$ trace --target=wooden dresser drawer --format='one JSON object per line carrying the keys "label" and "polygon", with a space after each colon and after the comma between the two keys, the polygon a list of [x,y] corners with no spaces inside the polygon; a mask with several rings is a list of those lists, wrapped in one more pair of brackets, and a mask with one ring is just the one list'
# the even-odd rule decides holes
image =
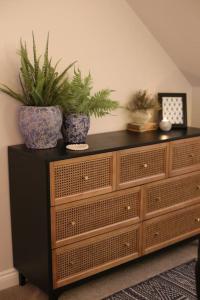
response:
{"label": "wooden dresser drawer", "polygon": [[50,163],[50,179],[51,201],[51,205],[60,204],[97,195],[102,194],[113,191],[115,188],[115,178],[116,174],[115,167],[115,154],[111,153],[105,153],[107,154],[102,154],[66,160],[58,161]]}
{"label": "wooden dresser drawer", "polygon": [[153,181],[165,178],[167,175],[168,151],[168,143],[163,144],[141,147],[133,149],[119,151],[117,154],[117,184],[118,188],[124,188],[139,185],[144,183]]}
{"label": "wooden dresser drawer", "polygon": [[193,138],[181,140],[173,142],[170,143],[170,176],[174,176],[197,170],[200,170],[200,137],[196,137],[198,138]]}
{"label": "wooden dresser drawer", "polygon": [[170,211],[178,209],[188,205],[194,204],[200,201],[200,172],[196,172],[176,177],[160,181],[161,182],[152,183],[144,186],[144,191],[143,195],[144,199],[143,204],[144,202],[144,217],[145,219],[157,216],[158,215],[163,214]]}
{"label": "wooden dresser drawer", "polygon": [[165,215],[160,217],[154,218],[143,223],[143,250],[144,254],[148,253],[174,243],[191,236],[200,233],[200,205],[194,205],[189,207],[182,209],[172,213],[169,213]]}
{"label": "wooden dresser drawer", "polygon": [[90,236],[102,233],[115,229],[120,226],[126,226],[140,221],[141,207],[141,193],[140,188],[133,188],[127,190],[115,192],[100,196],[67,204],[56,206],[51,208],[52,244],[53,248],[61,246],[65,244],[74,242],[78,240],[84,239]]}
{"label": "wooden dresser drawer", "polygon": [[54,288],[57,288],[69,283],[73,282],[99,272],[123,263],[139,256],[140,254],[140,226],[136,226],[128,227],[105,234],[63,247],[53,250],[53,268]]}

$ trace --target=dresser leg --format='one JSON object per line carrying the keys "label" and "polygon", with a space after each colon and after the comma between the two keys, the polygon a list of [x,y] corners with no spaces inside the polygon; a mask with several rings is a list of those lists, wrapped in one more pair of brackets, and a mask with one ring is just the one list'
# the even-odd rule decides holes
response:
{"label": "dresser leg", "polygon": [[58,293],[52,292],[53,293],[49,294],[49,300],[58,300],[59,298],[59,297]]}
{"label": "dresser leg", "polygon": [[197,299],[200,300],[200,262],[197,262],[196,265],[196,285],[197,295]]}
{"label": "dresser leg", "polygon": [[25,276],[21,273],[19,273],[19,284],[20,286],[24,286],[26,284],[26,280]]}

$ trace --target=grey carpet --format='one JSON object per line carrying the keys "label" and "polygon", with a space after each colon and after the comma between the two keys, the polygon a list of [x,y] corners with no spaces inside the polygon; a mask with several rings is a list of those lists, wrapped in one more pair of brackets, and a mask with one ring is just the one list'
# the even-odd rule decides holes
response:
{"label": "grey carpet", "polygon": [[117,293],[106,298],[103,300],[166,300],[196,300],[197,298],[196,294],[195,279],[195,263],[197,262],[193,260],[189,262],[162,273],[135,286],[122,290]]}
{"label": "grey carpet", "polygon": [[[100,300],[118,291],[137,284],[142,281],[146,280],[158,274],[188,261],[196,257],[197,253],[197,241],[188,241],[155,253],[151,255],[146,256],[140,260],[137,260],[121,266],[111,270],[107,273],[102,274],[96,278],[92,277],[87,282],[75,287],[71,287],[59,297],[59,300]],[[28,284],[23,287],[16,286],[2,291],[0,291],[0,300],[46,300],[48,299],[45,293],[33,285]]]}

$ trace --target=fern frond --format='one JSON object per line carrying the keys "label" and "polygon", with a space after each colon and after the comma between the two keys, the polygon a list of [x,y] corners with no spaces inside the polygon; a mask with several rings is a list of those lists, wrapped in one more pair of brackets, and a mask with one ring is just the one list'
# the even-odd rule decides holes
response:
{"label": "fern frond", "polygon": [[119,106],[118,102],[110,99],[110,95],[112,91],[108,89],[104,89],[95,93],[93,97],[91,97],[90,105],[90,109],[92,113],[93,113],[95,117],[101,117],[105,115],[110,113],[113,110],[117,109]]}
{"label": "fern frond", "polygon": [[115,109],[119,107],[118,102],[110,99],[110,95],[112,92],[112,90],[106,89],[99,91],[92,96],[91,94],[92,86],[92,78],[90,73],[83,79],[80,69],[74,69],[74,73],[73,77],[69,83],[68,88],[65,92],[66,92],[66,97],[61,104],[64,112],[68,114],[72,113],[83,114],[90,116],[93,115],[96,117],[101,117]]}

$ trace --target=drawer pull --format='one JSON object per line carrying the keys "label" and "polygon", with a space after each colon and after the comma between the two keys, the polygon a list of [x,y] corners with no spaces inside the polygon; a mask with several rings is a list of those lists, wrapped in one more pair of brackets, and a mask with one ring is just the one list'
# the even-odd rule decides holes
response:
{"label": "drawer pull", "polygon": [[148,166],[147,162],[146,164],[145,162],[143,165],[144,168],[147,168]]}
{"label": "drawer pull", "polygon": [[190,153],[189,156],[190,158],[194,158],[194,154],[192,153]]}
{"label": "drawer pull", "polygon": [[199,223],[200,222],[200,218],[196,218],[195,221]]}
{"label": "drawer pull", "polygon": [[71,266],[73,266],[75,264],[74,261],[70,261],[69,264]]}
{"label": "drawer pull", "polygon": [[126,208],[126,210],[129,210],[127,211],[131,210],[131,206],[129,204]]}
{"label": "drawer pull", "polygon": [[197,187],[197,190],[200,190],[200,185],[197,185],[196,189]]}
{"label": "drawer pull", "polygon": [[87,176],[83,176],[83,178],[85,181],[89,180],[89,176],[85,175]]}
{"label": "drawer pull", "polygon": [[155,232],[154,235],[154,237],[158,237],[159,236],[159,232]]}
{"label": "drawer pull", "polygon": [[130,243],[128,242],[126,242],[125,245],[128,249],[130,247]]}
{"label": "drawer pull", "polygon": [[75,221],[71,221],[70,225],[71,224],[73,226],[77,225],[76,224],[76,222]]}

